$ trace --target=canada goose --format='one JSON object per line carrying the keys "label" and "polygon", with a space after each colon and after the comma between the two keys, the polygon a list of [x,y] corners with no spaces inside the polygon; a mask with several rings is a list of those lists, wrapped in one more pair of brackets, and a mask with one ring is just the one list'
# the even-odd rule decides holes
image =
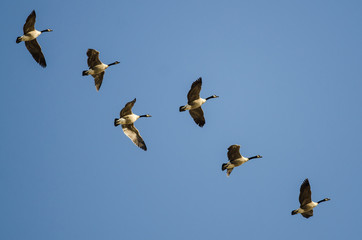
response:
{"label": "canada goose", "polygon": [[194,119],[195,123],[201,127],[203,127],[205,123],[205,120],[203,111],[201,107],[207,100],[214,98],[218,98],[220,96],[213,95],[204,99],[200,97],[200,93],[202,84],[202,79],[201,77],[194,81],[190,89],[187,96],[188,100],[188,104],[179,108],[179,111],[182,112],[188,110],[192,118]]}
{"label": "canada goose", "polygon": [[87,52],[88,59],[87,61],[89,68],[89,70],[83,71],[82,74],[84,76],[89,75],[89,74],[93,76],[95,83],[96,89],[98,92],[100,88],[102,83],[105,71],[108,67],[114,65],[119,64],[118,60],[114,62],[107,65],[103,63],[99,60],[99,52],[96,50],[92,49],[88,49]]}
{"label": "canada goose", "polygon": [[144,141],[139,133],[139,131],[135,128],[134,123],[136,120],[142,117],[150,117],[152,116],[147,114],[145,115],[140,115],[140,116],[133,113],[132,112],[132,108],[136,101],[136,97],[134,100],[127,103],[120,113],[120,117],[119,119],[115,118],[114,121],[114,126],[122,125],[122,128],[126,136],[127,135],[133,142],[133,143],[142,149],[146,151],[147,149],[146,145]]}
{"label": "canada goose", "polygon": [[230,162],[222,164],[222,171],[226,170],[227,168],[227,176],[230,176],[231,173],[234,168],[243,164],[251,159],[258,158],[262,158],[262,156],[258,155],[249,158],[243,157],[240,153],[240,145],[232,145],[228,148],[228,152],[227,155]]}
{"label": "canada goose", "polygon": [[24,35],[17,37],[16,42],[17,43],[24,41],[26,47],[33,57],[35,61],[43,67],[47,67],[45,59],[40,46],[37,41],[36,38],[44,32],[49,32],[54,31],[50,29],[46,29],[41,31],[36,30],[34,26],[35,24],[36,18],[36,14],[34,9],[29,16],[28,16],[24,25],[23,28]]}
{"label": "canada goose", "polygon": [[313,208],[317,206],[318,204],[322,202],[328,201],[331,199],[327,198],[326,198],[317,202],[313,202],[311,199],[311,191],[309,182],[308,178],[303,181],[303,182],[300,188],[299,203],[300,201],[300,208],[296,209],[291,212],[291,215],[294,215],[300,213],[303,217],[308,218],[312,216],[313,216]]}

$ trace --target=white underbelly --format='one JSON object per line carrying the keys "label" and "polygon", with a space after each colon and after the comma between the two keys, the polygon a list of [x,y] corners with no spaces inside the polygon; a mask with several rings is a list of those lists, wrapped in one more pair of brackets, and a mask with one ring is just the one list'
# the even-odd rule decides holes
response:
{"label": "white underbelly", "polygon": [[302,207],[304,208],[300,208],[298,212],[301,213],[308,212],[318,205],[317,203],[312,201],[312,202],[309,203],[304,206]]}
{"label": "white underbelly", "polygon": [[247,161],[240,160],[236,160],[238,161],[233,161],[233,163],[235,166],[239,166],[245,163]]}
{"label": "white underbelly", "polygon": [[102,64],[97,65],[92,68],[88,70],[89,74],[93,75],[98,74],[104,71],[105,71],[105,69],[109,66],[107,65],[106,65],[102,63]]}
{"label": "white underbelly", "polygon": [[200,98],[196,100],[195,100],[189,104],[186,105],[186,110],[189,110],[201,107],[206,101],[205,99]]}
{"label": "white underbelly", "polygon": [[139,117],[138,115],[132,114],[133,115],[128,115],[121,118],[117,120],[117,123],[120,124],[131,124],[135,122]]}
{"label": "white underbelly", "polygon": [[31,31],[21,37],[21,40],[24,41],[30,41],[36,39],[41,33],[40,31],[34,30],[32,31]]}

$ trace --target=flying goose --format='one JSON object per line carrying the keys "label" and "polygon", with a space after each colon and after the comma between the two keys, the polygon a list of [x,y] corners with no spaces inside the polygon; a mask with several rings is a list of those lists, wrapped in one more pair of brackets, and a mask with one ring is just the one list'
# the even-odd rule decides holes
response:
{"label": "flying goose", "polygon": [[89,68],[89,70],[83,71],[82,74],[84,76],[89,75],[89,74],[93,76],[95,83],[96,89],[98,92],[100,88],[102,83],[105,71],[108,67],[114,65],[119,64],[118,60],[114,62],[107,65],[103,63],[99,60],[99,52],[96,50],[92,49],[88,49],[87,52],[88,59],[87,61]]}
{"label": "flying goose", "polygon": [[24,41],[26,47],[33,57],[35,61],[43,67],[47,67],[45,59],[40,46],[37,41],[36,38],[44,32],[49,32],[54,31],[50,29],[46,29],[41,31],[36,30],[34,26],[35,24],[36,18],[36,14],[34,9],[29,16],[28,16],[24,25],[23,28],[24,35],[17,37],[16,42],[17,43]]}
{"label": "flying goose", "polygon": [[291,215],[294,215],[300,213],[303,217],[308,218],[312,216],[313,216],[313,208],[317,206],[318,204],[322,202],[328,201],[331,199],[327,198],[324,198],[324,199],[317,202],[313,202],[311,199],[311,191],[309,182],[308,178],[303,181],[303,182],[300,188],[299,203],[300,201],[300,208],[296,209],[291,212]]}
{"label": "flying goose", "polygon": [[234,168],[235,167],[239,166],[248,161],[251,159],[258,158],[262,158],[262,156],[258,155],[249,158],[243,157],[240,153],[240,145],[232,145],[228,148],[228,152],[227,154],[229,161],[230,162],[222,164],[222,171],[227,170],[227,176],[230,176],[231,173]]}
{"label": "flying goose", "polygon": [[213,95],[204,99],[200,97],[200,93],[202,84],[202,79],[201,77],[194,81],[190,89],[187,96],[188,100],[188,104],[179,108],[179,111],[182,112],[188,110],[192,118],[194,119],[195,123],[201,127],[203,127],[205,123],[205,120],[203,111],[201,107],[207,100],[214,98],[218,98],[220,96]]}
{"label": "flying goose", "polygon": [[119,119],[115,118],[114,121],[114,126],[122,125],[122,128],[126,136],[127,135],[133,142],[133,143],[142,149],[146,151],[147,151],[147,147],[138,130],[135,128],[134,123],[136,120],[142,117],[150,117],[152,116],[147,114],[145,115],[140,115],[140,116],[133,113],[132,112],[132,108],[136,101],[136,97],[134,100],[127,103],[120,113],[120,117]]}

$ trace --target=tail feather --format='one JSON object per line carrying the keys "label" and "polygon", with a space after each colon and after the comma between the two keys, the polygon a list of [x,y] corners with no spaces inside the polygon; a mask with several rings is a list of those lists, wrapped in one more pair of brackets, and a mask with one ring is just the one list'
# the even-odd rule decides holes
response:
{"label": "tail feather", "polygon": [[83,71],[82,73],[82,77],[83,76],[89,75],[88,71]]}
{"label": "tail feather", "polygon": [[179,111],[181,112],[186,111],[186,107],[184,106],[180,106]]}
{"label": "tail feather", "polygon": [[20,43],[21,41],[21,37],[17,37],[16,42],[16,43]]}
{"label": "tail feather", "polygon": [[114,121],[114,125],[115,127],[119,125],[121,124],[117,123],[117,120],[119,119],[115,118]]}

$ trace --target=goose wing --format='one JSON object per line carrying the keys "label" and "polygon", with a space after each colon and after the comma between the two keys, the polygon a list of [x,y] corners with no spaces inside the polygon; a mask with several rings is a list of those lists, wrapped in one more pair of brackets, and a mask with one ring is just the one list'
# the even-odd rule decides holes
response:
{"label": "goose wing", "polygon": [[25,41],[25,45],[28,50],[31,54],[36,62],[40,64],[41,66],[45,68],[47,66],[46,63],[45,58],[42,52],[41,48],[36,39],[29,41]]}
{"label": "goose wing", "polygon": [[136,97],[135,99],[127,103],[123,109],[121,110],[120,115],[121,118],[127,115],[133,114],[132,113],[132,109],[136,101]]}
{"label": "goose wing", "polygon": [[240,145],[232,145],[228,148],[228,151],[227,155],[229,160],[232,161],[234,160],[242,157],[240,153]]}
{"label": "goose wing", "polygon": [[88,59],[87,62],[89,67],[91,68],[97,65],[102,64],[102,63],[99,59],[99,52],[97,50],[93,49],[88,49],[87,52]]}
{"label": "goose wing", "polygon": [[189,105],[191,102],[200,98],[200,94],[202,83],[202,79],[200,76],[200,78],[193,82],[193,83],[190,90],[189,91],[187,96]]}
{"label": "goose wing", "polygon": [[94,75],[93,75],[95,83],[95,84],[96,89],[98,92],[102,84],[103,78],[105,73],[104,71],[98,74]]}
{"label": "goose wing", "polygon": [[309,181],[308,179],[305,179],[302,184],[300,188],[299,202],[300,202],[301,207],[311,202],[311,191]]}
{"label": "goose wing", "polygon": [[133,142],[133,143],[142,149],[146,151],[147,149],[146,145],[139,132],[135,127],[134,124],[125,124],[121,126],[126,136],[127,135]]}
{"label": "goose wing", "polygon": [[231,169],[227,169],[227,176],[229,177],[231,173],[233,170],[233,168],[229,168]]}
{"label": "goose wing", "polygon": [[312,217],[313,215],[313,209],[307,212],[301,213],[302,216],[306,218]]}
{"label": "goose wing", "polygon": [[27,18],[25,23],[23,27],[23,30],[24,34],[25,34],[31,31],[35,30],[36,14],[34,9],[29,16]]}
{"label": "goose wing", "polygon": [[201,127],[203,127],[205,123],[205,120],[203,111],[201,107],[198,108],[190,110],[189,111],[190,114],[193,119],[194,119],[195,123]]}

